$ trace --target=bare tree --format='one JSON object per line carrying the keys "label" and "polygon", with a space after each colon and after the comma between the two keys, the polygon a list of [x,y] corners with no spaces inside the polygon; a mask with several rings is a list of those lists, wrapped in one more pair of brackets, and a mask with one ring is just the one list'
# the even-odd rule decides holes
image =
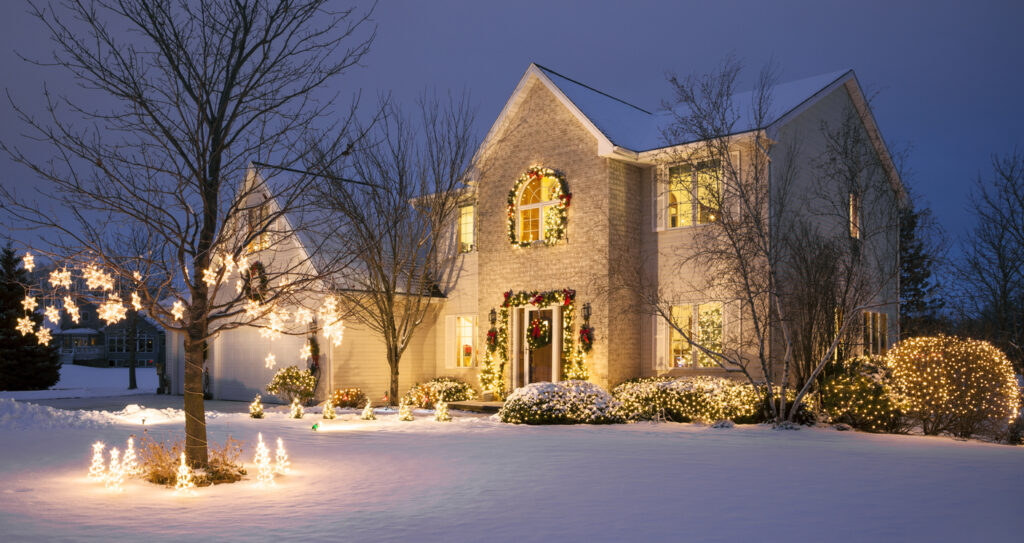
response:
{"label": "bare tree", "polygon": [[[837,122],[823,123],[815,138],[777,127],[772,95],[775,79],[772,67],[762,70],[752,93],[737,93],[736,84],[742,66],[729,58],[718,71],[699,77],[669,78],[676,95],[668,106],[674,117],[663,138],[672,146],[660,160],[675,166],[658,179],[657,190],[667,204],[665,221],[675,221],[672,226],[694,225],[682,243],[673,247],[650,247],[641,254],[629,254],[612,268],[616,287],[635,291],[643,312],[654,314],[696,350],[701,364],[737,372],[763,391],[775,420],[790,420],[818,374],[860,321],[860,311],[880,304],[880,294],[896,285],[896,196],[857,111],[852,106]],[[699,319],[679,318],[672,309],[698,296],[725,301],[742,323],[742,332],[704,334]],[[671,280],[658,273],[658,266],[675,271]],[[795,395],[785,390],[793,383],[799,384]],[[850,217],[850,209],[871,211]],[[791,405],[777,399],[795,397]]]}
{"label": "bare tree", "polygon": [[[4,192],[7,212],[27,226],[48,229],[53,250],[66,265],[97,265],[120,281],[143,283],[157,277],[156,289],[138,289],[145,312],[167,329],[183,332],[185,345],[186,454],[194,466],[208,463],[203,394],[204,345],[219,332],[254,323],[316,284],[323,272],[310,260],[318,247],[310,247],[306,258],[286,260],[243,273],[247,288],[236,291],[226,278],[238,264],[275,256],[277,245],[287,239],[286,226],[302,228],[314,177],[300,174],[280,183],[249,168],[249,161],[265,160],[285,166],[305,164],[309,158],[309,131],[328,123],[340,142],[359,138],[348,130],[352,109],[336,118],[334,96],[314,94],[358,63],[367,52],[375,32],[365,27],[368,13],[331,10],[325,0],[271,2],[264,0],[216,1],[68,0],[48,5],[32,5],[31,12],[44,24],[56,48],[47,63],[70,71],[80,86],[110,106],[93,106],[83,98],[46,96],[48,106],[43,117],[13,105],[30,136],[46,145],[53,157],[42,161],[8,141],[1,146],[16,161],[31,168],[43,181],[35,197]],[[133,250],[128,240],[134,231],[144,232],[144,251]],[[244,312],[250,301],[259,303],[255,310]]]}
{"label": "bare tree", "polygon": [[[390,376],[389,401],[396,402],[401,358],[419,325],[427,318],[437,298],[447,292],[454,279],[458,248],[453,239],[453,226],[459,205],[466,201],[466,177],[475,148],[471,131],[474,114],[466,96],[442,101],[424,96],[419,103],[419,118],[409,118],[397,107],[387,105],[386,114],[367,140],[367,144],[356,149],[351,156],[351,177],[373,183],[373,188],[328,181],[322,193],[323,206],[336,217],[337,226],[329,234],[335,259],[349,264],[337,290],[348,316],[380,336],[386,347]],[[336,167],[326,163],[325,169]]]}

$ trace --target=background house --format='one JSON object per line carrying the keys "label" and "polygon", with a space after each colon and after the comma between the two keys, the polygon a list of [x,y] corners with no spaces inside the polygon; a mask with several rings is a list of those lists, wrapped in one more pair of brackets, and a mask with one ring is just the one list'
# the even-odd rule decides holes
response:
{"label": "background house", "polygon": [[137,367],[153,367],[164,362],[166,358],[166,335],[164,329],[141,314],[135,317],[136,332],[134,344],[129,338],[130,322],[126,319],[109,326],[99,319],[94,304],[82,304],[80,310],[80,318],[78,323],[73,323],[66,315],[62,315],[60,330],[53,332],[54,340],[60,352],[62,363],[69,363],[99,367],[127,367],[134,347]]}

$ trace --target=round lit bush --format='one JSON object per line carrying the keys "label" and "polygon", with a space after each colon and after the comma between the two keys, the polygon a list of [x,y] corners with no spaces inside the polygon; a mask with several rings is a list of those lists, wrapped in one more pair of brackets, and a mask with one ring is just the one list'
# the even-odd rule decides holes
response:
{"label": "round lit bush", "polygon": [[649,420],[663,417],[668,420],[679,422],[704,421],[711,422],[725,419],[743,423],[758,422],[761,394],[750,384],[719,377],[695,376],[678,378],[659,377],[630,380],[619,385],[613,390],[613,396],[623,404],[623,416],[630,420]]}
{"label": "round lit bush", "polygon": [[441,400],[447,403],[472,400],[478,396],[471,385],[456,377],[439,377],[423,383],[414,385],[407,393],[404,398],[407,404],[417,407],[431,409],[436,401]]}
{"label": "round lit bush", "polygon": [[880,356],[858,356],[844,361],[837,365],[837,370],[822,380],[819,396],[820,406],[832,422],[843,423],[864,431],[887,433],[905,433],[909,428],[898,403],[894,398],[890,385],[890,377],[885,365],[885,358]]}
{"label": "round lit bush", "polygon": [[316,381],[310,370],[301,370],[296,366],[289,366],[278,371],[266,388],[269,393],[277,396],[290,405],[295,398],[304,404],[313,398]]}
{"label": "round lit bush", "polygon": [[621,405],[606,391],[593,383],[577,380],[570,380],[557,383],[545,382],[533,383],[517,389],[510,395],[499,413],[500,420],[507,423],[540,425],[547,424],[607,424],[624,422],[619,413]]}
{"label": "round lit bush", "polygon": [[1017,415],[1019,392],[1012,365],[1004,353],[987,342],[941,335],[934,337],[922,337],[907,339],[890,351],[886,358],[894,394],[909,417],[920,425],[926,435],[935,435],[945,432],[965,438],[975,434],[1000,432]]}

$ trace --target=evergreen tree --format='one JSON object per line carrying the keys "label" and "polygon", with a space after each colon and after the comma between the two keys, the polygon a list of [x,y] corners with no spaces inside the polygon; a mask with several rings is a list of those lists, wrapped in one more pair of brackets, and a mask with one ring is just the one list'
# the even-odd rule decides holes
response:
{"label": "evergreen tree", "polygon": [[[26,286],[30,280],[28,273],[21,266],[21,260],[9,243],[0,253],[0,390],[28,390],[49,388],[58,381],[60,361],[57,349],[52,345],[40,345],[35,334],[22,335],[16,328],[18,319],[27,315],[21,304],[27,294]],[[42,325],[43,316],[33,311],[29,316],[37,329]]]}
{"label": "evergreen tree", "polygon": [[943,306],[942,300],[937,297],[938,286],[933,275],[933,270],[938,258],[938,248],[928,238],[928,227],[933,224],[929,208],[918,209],[913,206],[905,206],[900,211],[900,318],[901,332],[904,337],[935,332],[940,320],[938,312]]}

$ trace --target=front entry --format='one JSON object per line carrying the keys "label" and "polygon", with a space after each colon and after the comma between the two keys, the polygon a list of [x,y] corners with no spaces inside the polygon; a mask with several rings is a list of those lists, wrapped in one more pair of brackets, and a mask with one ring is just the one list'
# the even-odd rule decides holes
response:
{"label": "front entry", "polygon": [[[544,381],[553,381],[557,380],[552,373],[552,360],[553,342],[549,342],[546,346],[531,350],[527,348],[527,358],[529,361],[529,370],[527,382],[530,383]],[[552,310],[529,311],[530,319],[540,318],[547,319],[550,323]],[[525,331],[529,334],[529,329]]]}
{"label": "front entry", "polygon": [[[512,335],[512,386],[516,388],[535,382],[556,382],[560,380],[561,352],[561,307],[556,305],[543,308],[515,308],[511,314]],[[551,340],[547,345],[531,350],[527,338],[530,322],[536,318],[548,319]]]}

